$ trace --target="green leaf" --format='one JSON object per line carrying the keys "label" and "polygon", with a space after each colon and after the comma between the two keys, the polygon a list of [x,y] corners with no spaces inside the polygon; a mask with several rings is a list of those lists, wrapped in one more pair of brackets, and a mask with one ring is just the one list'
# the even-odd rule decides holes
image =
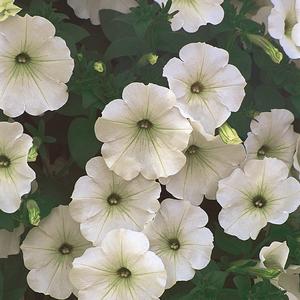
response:
{"label": "green leaf", "polygon": [[135,34],[133,26],[127,23],[121,21],[117,19],[123,15],[122,13],[116,11],[103,9],[99,12],[101,23],[101,27],[105,35],[110,41],[114,41],[124,37],[135,36]]}
{"label": "green leaf", "polygon": [[76,118],[71,122],[68,132],[68,139],[69,149],[72,157],[77,163],[80,167],[84,168],[87,161],[94,156],[100,151],[100,142],[96,139],[94,131],[94,123],[89,120],[85,118]]}
{"label": "green leaf", "polygon": [[196,272],[193,282],[196,286],[188,295],[183,298],[185,300],[203,299],[204,300],[212,299],[216,299],[221,292],[228,274],[227,272],[220,271],[218,267],[215,262],[211,261],[209,265],[204,269]]}
{"label": "green leaf", "polygon": [[246,241],[243,241],[233,236],[232,236],[225,234],[223,230],[218,227],[215,232],[215,245],[219,248],[225,252],[235,256],[244,255],[242,254],[247,255],[251,250],[252,246],[252,242],[250,239]]}
{"label": "green leaf", "polygon": [[276,287],[269,282],[271,281],[265,280],[260,282],[259,282],[254,285],[249,293],[248,298],[248,300],[288,300],[288,296],[284,294],[286,291],[281,290]]}
{"label": "green leaf", "polygon": [[114,58],[118,58],[124,56],[130,56],[141,55],[143,52],[144,47],[142,41],[135,37],[125,37],[118,40],[113,41],[107,49],[104,56],[105,60],[109,61],[110,60]]}
{"label": "green leaf", "polygon": [[0,229],[4,229],[10,231],[14,231],[12,230],[18,226],[18,223],[15,218],[16,217],[16,213],[10,214],[5,213],[2,211],[0,211]]}
{"label": "green leaf", "polygon": [[233,278],[233,281],[238,290],[239,296],[243,299],[247,300],[247,296],[251,288],[251,281],[249,277],[247,276],[238,275]]}
{"label": "green leaf", "polygon": [[[27,272],[23,264],[22,254],[17,256],[15,254],[14,256],[10,256],[6,259],[2,259],[0,260],[2,279],[0,275],[0,296],[0,300],[18,300],[22,299],[26,289],[26,276]],[[2,291],[1,288],[1,280],[2,282]]]}
{"label": "green leaf", "polygon": [[262,112],[266,111],[270,111],[271,109],[278,108],[285,108],[285,101],[282,95],[272,86],[261,85],[256,88],[256,89],[254,93],[255,106],[257,110]]}
{"label": "green leaf", "polygon": [[65,22],[60,24],[60,25],[57,29],[57,36],[59,36],[65,40],[68,46],[73,54],[76,53],[76,43],[80,42],[80,41],[89,36],[89,32],[87,31],[83,28],[77,25],[70,23]]}
{"label": "green leaf", "polygon": [[230,50],[230,60],[229,62],[237,67],[242,74],[244,76],[245,80],[249,80],[251,76],[252,61],[250,55],[244,50],[236,46]]}

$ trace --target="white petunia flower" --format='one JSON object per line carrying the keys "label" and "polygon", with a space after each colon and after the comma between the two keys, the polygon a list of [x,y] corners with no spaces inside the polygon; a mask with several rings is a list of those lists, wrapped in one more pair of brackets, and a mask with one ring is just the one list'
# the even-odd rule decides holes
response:
{"label": "white petunia flower", "polygon": [[286,269],[284,269],[288,258],[289,253],[289,249],[286,242],[272,242],[270,246],[262,248],[259,255],[260,261],[260,266],[267,268],[276,268],[282,271],[279,276],[271,280],[272,284],[281,289],[287,291],[286,295],[287,295],[289,300],[300,300],[300,266],[291,265]]}
{"label": "white petunia flower", "polygon": [[27,269],[32,270],[28,273],[27,280],[28,284],[34,291],[48,295],[58,299],[66,299],[75,291],[69,279],[69,274],[74,258],[81,256],[86,249],[90,246],[90,243],[83,238],[80,233],[79,224],[75,223],[71,217],[67,206],[60,206],[53,209],[49,215],[41,221],[38,227],[31,229],[21,246],[23,252],[24,262]]}
{"label": "white petunia flower", "polygon": [[122,229],[116,229],[108,233],[103,240],[101,246],[87,249],[81,257],[75,259],[73,263],[73,268],[70,273],[70,278],[75,287],[79,290],[78,296],[79,300],[98,300],[102,299],[119,300],[123,299],[126,300],[150,300],[159,299],[165,289],[166,279],[166,272],[161,259],[149,250],[149,241],[143,233]]}
{"label": "white petunia flower", "polygon": [[185,151],[186,159],[186,163],[183,169],[178,173],[168,178],[166,185],[167,190],[173,195],[178,198],[187,200],[196,205],[199,205],[202,201],[204,195],[209,199],[215,199],[216,195],[218,181],[230,175],[233,170],[245,159],[245,151],[242,145],[225,144],[219,136],[212,136],[205,133],[201,125],[196,123],[192,122],[193,130],[188,146]]}
{"label": "white petunia flower", "polygon": [[[182,28],[186,31],[192,33],[198,31],[199,27],[205,25],[209,23],[216,25],[222,22],[224,15],[224,11],[221,5],[223,2],[223,0],[172,0],[172,4],[169,12],[172,13],[178,11],[172,19],[171,22],[172,31],[176,31]],[[161,5],[166,4],[168,0],[154,0]]]}
{"label": "white petunia flower", "polygon": [[16,117],[26,112],[32,115],[39,115],[48,110],[56,110],[65,104],[68,98],[67,87],[65,83],[69,81],[74,67],[73,59],[70,56],[70,52],[64,40],[55,36],[55,27],[46,19],[38,16],[32,17],[28,15],[22,17],[18,16],[12,17],[1,23],[0,30],[0,107],[7,116]]}
{"label": "white petunia flower", "polygon": [[136,0],[67,0],[68,5],[72,7],[77,17],[84,19],[90,19],[92,24],[96,25],[100,25],[99,11],[103,9],[107,9],[119,11],[123,13],[129,13],[131,7],[137,6]]}
{"label": "white petunia flower", "polygon": [[168,277],[166,288],[170,288],[178,281],[186,281],[192,279],[195,274],[195,269],[202,269],[209,263],[213,247],[213,236],[210,230],[204,227],[208,221],[208,215],[199,207],[193,206],[187,201],[182,201],[171,199],[166,199],[161,204],[161,208],[154,220],[145,226],[145,233],[150,241],[150,249],[156,253],[162,260],[166,268]]}
{"label": "white petunia flower", "polygon": [[265,158],[262,160],[251,160],[246,163],[243,170],[237,168],[228,178],[222,179],[219,183],[219,188],[217,192],[217,200],[222,207],[219,217],[219,223],[224,229],[225,233],[237,236],[240,240],[256,239],[261,229],[266,226],[268,222],[275,224],[283,224],[288,218],[289,214],[297,209],[300,204],[300,184],[296,179],[288,176],[289,170],[285,163],[275,158]]}
{"label": "white petunia flower", "polygon": [[102,157],[98,157],[90,159],[86,166],[87,176],[81,177],[76,184],[72,196],[72,201],[70,204],[70,213],[75,220],[80,223],[80,228],[82,233],[85,238],[91,241],[96,245],[99,245],[105,235],[113,229],[124,228],[138,231],[142,231],[146,223],[153,218],[160,205],[157,199],[159,198],[161,190],[159,183],[153,181],[149,181],[140,176],[130,181],[126,181],[108,169]]}
{"label": "white petunia flower", "polygon": [[0,122],[0,210],[1,210],[7,213],[12,213],[18,210],[21,204],[21,197],[31,191],[31,183],[35,178],[35,172],[27,165],[27,158],[29,150],[32,146],[32,138],[28,135],[23,133],[23,128],[21,124],[16,122],[12,123],[4,122]]}
{"label": "white petunia flower", "polygon": [[14,255],[19,253],[20,249],[20,237],[24,231],[24,229],[23,225],[20,225],[20,226],[16,228],[11,232],[7,230],[1,229],[0,232],[0,258],[6,258],[10,255]]}
{"label": "white petunia flower", "polygon": [[283,271],[285,267],[288,257],[289,253],[289,249],[286,242],[279,242],[275,241],[270,244],[270,246],[266,246],[262,248],[259,254],[260,261],[260,265],[265,268],[275,268],[279,269]]}
{"label": "white petunia flower", "polygon": [[280,44],[286,53],[290,58],[295,59],[300,58],[300,0],[271,0],[273,7],[270,14],[268,18],[268,32],[273,38],[278,39]]}
{"label": "white petunia flower", "polygon": [[250,124],[251,131],[244,143],[246,148],[247,155],[247,159],[262,159],[265,157],[272,157],[280,159],[290,167],[293,162],[293,156],[295,152],[297,136],[293,128],[294,115],[286,109],[272,109],[271,112],[264,112],[255,117]]}
{"label": "white petunia flower", "polygon": [[129,181],[140,173],[147,179],[155,179],[161,177],[167,177],[177,173],[184,165],[186,160],[184,155],[181,151],[186,148],[192,129],[188,121],[183,117],[175,106],[176,102],[176,98],[172,91],[166,88],[153,84],[145,85],[142,83],[130,83],[123,91],[123,100],[119,99],[111,102],[106,106],[102,113],[102,117],[97,120],[95,126],[95,130],[97,138],[104,143],[102,147],[102,155],[108,167],[120,176]]}
{"label": "white petunia flower", "polygon": [[179,52],[179,58],[172,58],[165,66],[163,72],[163,76],[167,77],[170,88],[176,95],[178,102],[178,106],[185,116],[201,123],[207,133],[213,134],[216,128],[221,126],[229,117],[232,111],[237,111],[240,107],[245,94],[244,88],[247,84],[240,72],[235,66],[228,64],[229,59],[229,55],[227,51],[201,42],[185,45]]}
{"label": "white petunia flower", "polygon": [[287,295],[289,300],[299,300],[300,298],[300,266],[296,265],[290,265],[285,271],[284,273],[281,273],[279,277],[276,285],[282,289],[287,291],[286,295]]}
{"label": "white petunia flower", "polygon": [[299,177],[298,178],[300,179],[300,151],[299,153],[300,149],[300,135],[298,134],[297,136],[296,149],[293,159],[293,166],[297,172]]}

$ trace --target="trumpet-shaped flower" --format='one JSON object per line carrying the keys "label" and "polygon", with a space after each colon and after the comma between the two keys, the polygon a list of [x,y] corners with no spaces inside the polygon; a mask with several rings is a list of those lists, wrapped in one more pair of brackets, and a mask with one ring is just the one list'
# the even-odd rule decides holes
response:
{"label": "trumpet-shaped flower", "polygon": [[274,109],[269,112],[264,112],[255,117],[255,119],[250,123],[251,131],[245,141],[246,152],[248,160],[255,159],[262,159],[265,157],[272,157],[277,158],[285,162],[289,166],[291,166],[293,162],[293,157],[295,152],[297,137],[292,124],[294,120],[293,114],[287,110],[283,109]]}
{"label": "trumpet-shaped flower", "polygon": [[96,245],[100,244],[106,234],[113,229],[124,228],[133,230],[142,231],[145,224],[153,218],[160,206],[158,200],[161,190],[160,186],[157,182],[146,180],[141,175],[131,181],[126,181],[108,169],[102,157],[91,158],[86,167],[87,176],[81,177],[76,184],[72,196],[72,201],[70,204],[70,211],[73,218],[80,223],[81,232],[85,238],[91,241]]}
{"label": "trumpet-shaped flower", "polygon": [[19,253],[20,249],[20,237],[24,231],[24,228],[21,224],[19,227],[15,228],[12,232],[2,229],[0,231],[0,258],[6,258],[10,255],[14,255]]}
{"label": "trumpet-shaped flower", "polygon": [[96,25],[100,25],[99,11],[103,9],[107,9],[119,11],[123,13],[128,13],[131,7],[137,6],[137,2],[134,0],[67,0],[68,5],[73,9],[75,14],[80,18],[85,19],[90,19],[92,24]]}
{"label": "trumpet-shaped flower", "polygon": [[38,227],[31,229],[22,244],[21,247],[23,254],[25,267],[30,270],[27,277],[28,284],[34,291],[48,295],[58,299],[66,299],[75,291],[69,279],[69,274],[74,258],[81,256],[86,249],[90,246],[90,243],[84,239],[80,233],[79,226],[71,217],[67,206],[60,206],[53,209],[49,215],[41,221]]}
{"label": "trumpet-shaped flower", "polygon": [[286,53],[290,58],[295,59],[300,58],[300,0],[271,0],[273,7],[270,14],[268,18],[268,32],[273,38],[278,39],[280,44]]}
{"label": "trumpet-shaped flower", "polygon": [[186,159],[182,151],[186,148],[192,129],[188,121],[180,113],[176,106],[176,98],[172,91],[166,88],[153,84],[145,85],[141,83],[130,83],[123,91],[123,100],[115,100],[109,103],[102,112],[102,117],[97,120],[95,126],[95,130],[97,138],[104,143],[102,147],[102,155],[108,167],[120,176],[129,181],[140,173],[147,179],[155,179],[161,177],[167,177],[176,173],[184,166]]}
{"label": "trumpet-shaped flower", "polygon": [[[173,31],[176,31],[182,28],[188,32],[196,32],[200,27],[209,23],[216,25],[220,23],[224,17],[224,11],[221,5],[223,2],[223,0],[173,0],[171,7],[169,12],[172,13],[178,11],[173,17],[171,21],[171,26]],[[166,4],[168,0],[154,0],[161,5]]]}
{"label": "trumpet-shaped flower", "polygon": [[299,196],[300,190],[300,184],[295,178],[289,177],[289,170],[285,163],[275,158],[265,158],[262,160],[249,160],[245,165],[243,170],[237,169],[228,177],[220,181],[217,193],[217,200],[222,207],[219,217],[219,222],[226,233],[237,236],[240,240],[256,239],[261,229],[266,226],[268,222],[275,224],[283,224],[288,218],[289,214],[297,209],[300,204],[300,200]]}
{"label": "trumpet-shaped flower", "polygon": [[186,281],[192,279],[195,274],[195,269],[202,269],[209,263],[211,254],[213,247],[213,236],[210,230],[204,227],[208,221],[208,216],[201,208],[191,205],[189,201],[184,201],[171,199],[167,199],[162,202],[160,210],[152,222],[147,225],[144,231],[150,241],[150,249],[158,255],[162,260],[165,266],[167,273],[167,283],[166,288],[170,288],[178,281]]}
{"label": "trumpet-shaped flower", "polygon": [[140,299],[147,300],[159,299],[165,289],[166,279],[166,272],[161,259],[149,250],[149,241],[143,233],[122,229],[116,229],[108,233],[103,240],[101,246],[87,249],[81,257],[75,259],[73,263],[73,268],[70,273],[70,278],[75,287],[79,290],[78,296],[79,300],[100,300],[104,299],[119,300],[119,299],[134,300]]}
{"label": "trumpet-shaped flower", "polygon": [[202,201],[204,195],[209,199],[215,199],[217,189],[218,181],[230,175],[233,170],[241,163],[243,162],[246,157],[244,147],[241,145],[225,144],[219,136],[213,136],[206,134],[201,125],[194,122],[192,122],[193,130],[188,146],[184,152],[186,156],[186,164],[178,173],[168,178],[166,185],[167,190],[173,195],[178,198],[187,200],[196,205],[199,205]]}
{"label": "trumpet-shaped flower", "polygon": [[214,47],[205,43],[191,43],[183,47],[178,54],[180,58],[172,58],[165,66],[163,70],[163,74],[167,79],[171,90],[175,93],[178,103],[177,105],[185,116],[201,123],[201,124],[208,133],[213,134],[216,128],[221,126],[229,117],[232,111],[234,112],[239,109],[245,94],[244,88],[246,84],[245,80],[238,69],[235,66],[228,64],[229,58],[228,52],[222,49]]}
{"label": "trumpet-shaped flower", "polygon": [[7,116],[16,117],[26,112],[32,115],[39,115],[48,110],[57,110],[65,104],[68,98],[67,85],[64,83],[68,82],[72,74],[74,64],[73,60],[70,56],[70,52],[64,40],[55,36],[55,28],[49,20],[38,16],[32,17],[26,14],[24,17],[16,16],[8,19],[1,23],[0,30],[0,107]]}
{"label": "trumpet-shaped flower", "polygon": [[18,210],[21,204],[21,197],[31,191],[31,183],[35,178],[35,172],[28,166],[27,159],[28,153],[32,145],[32,138],[26,134],[23,133],[23,128],[21,124],[16,122],[12,123],[4,122],[0,122],[0,210],[1,210],[7,213],[12,213]]}

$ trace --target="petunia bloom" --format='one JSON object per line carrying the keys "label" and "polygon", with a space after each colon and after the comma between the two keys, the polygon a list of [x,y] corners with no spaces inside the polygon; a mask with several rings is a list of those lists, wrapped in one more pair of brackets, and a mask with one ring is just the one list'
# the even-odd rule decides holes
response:
{"label": "petunia bloom", "polygon": [[63,106],[67,101],[68,97],[67,87],[65,83],[69,81],[73,71],[74,65],[73,59],[70,56],[70,52],[64,40],[55,36],[55,28],[51,22],[42,17],[25,15],[24,17],[17,16],[9,18],[5,21],[1,22],[0,31],[0,107],[7,116],[16,117],[26,112],[32,115],[39,115],[48,110],[56,110]]}
{"label": "petunia bloom", "polygon": [[286,53],[291,59],[295,59],[300,58],[300,0],[271,0],[273,7],[270,14],[268,18],[268,32],[273,38],[278,39],[280,44]]}
{"label": "petunia bloom", "polygon": [[67,0],[68,5],[72,7],[77,17],[84,19],[90,19],[92,24],[96,25],[100,25],[99,11],[103,9],[107,9],[119,11],[123,13],[128,13],[131,7],[137,6],[137,2],[134,0]]}
{"label": "petunia bloom", "polygon": [[293,114],[287,110],[283,109],[272,109],[271,112],[264,112],[255,117],[250,124],[251,131],[244,143],[246,148],[247,156],[247,160],[254,159],[262,159],[265,157],[272,157],[280,159],[290,167],[293,162],[293,156],[295,152],[297,137],[292,124],[294,120]]}
{"label": "petunia bloom", "polygon": [[136,82],[128,85],[123,92],[123,100],[119,99],[111,102],[106,106],[102,113],[102,117],[97,120],[95,126],[95,130],[97,138],[104,143],[102,147],[102,155],[108,167],[117,174],[127,180],[131,180],[140,173],[147,179],[155,179],[161,177],[167,177],[176,173],[184,166],[186,159],[182,151],[186,148],[192,129],[188,121],[180,113],[176,106],[176,98],[173,92],[166,88],[153,84],[143,85],[145,84]]}
{"label": "petunia bloom", "polygon": [[71,269],[74,258],[81,256],[86,249],[90,246],[90,243],[84,239],[80,233],[79,226],[71,217],[67,206],[60,206],[53,209],[50,214],[40,222],[39,226],[30,230],[21,246],[23,253],[25,267],[30,270],[27,277],[27,281],[30,288],[37,292],[59,299],[66,299],[75,291],[69,279],[69,273]]}
{"label": "petunia bloom", "polygon": [[146,180],[141,175],[130,181],[126,181],[108,169],[102,157],[95,157],[90,160],[86,166],[87,175],[80,178],[75,185],[70,206],[70,213],[75,220],[80,223],[80,228],[82,233],[85,238],[91,241],[96,245],[100,244],[106,234],[113,229],[124,228],[138,231],[142,231],[145,224],[153,218],[160,205],[157,199],[159,198],[161,190],[160,186],[157,182]]}
{"label": "petunia bloom", "polygon": [[213,136],[206,134],[201,125],[192,121],[193,131],[189,143],[184,152],[186,156],[186,165],[176,174],[169,177],[166,181],[166,188],[176,198],[188,200],[193,204],[198,205],[201,203],[204,195],[209,199],[215,199],[218,183],[219,180],[230,175],[233,170],[241,163],[245,160],[246,155],[243,145],[239,145],[225,144],[219,136]]}
{"label": "petunia bloom", "polygon": [[208,221],[208,216],[201,208],[191,205],[189,201],[169,199],[165,199],[161,204],[161,208],[153,221],[147,224],[144,231],[150,241],[150,249],[158,255],[162,260],[165,266],[168,275],[166,288],[172,287],[178,281],[186,281],[191,279],[195,276],[195,271],[204,268],[209,262],[213,247],[213,236],[210,230],[204,227]]}
{"label": "petunia bloom", "polygon": [[23,128],[21,124],[16,122],[12,123],[4,122],[0,122],[0,210],[1,210],[7,213],[12,213],[18,210],[21,204],[21,200],[22,196],[30,192],[31,188],[31,184],[35,178],[35,172],[28,166],[27,159],[28,153],[32,145],[32,138],[28,135],[23,133]]}
{"label": "petunia bloom", "polygon": [[[172,13],[178,11],[174,16],[171,21],[171,26],[173,31],[176,31],[182,28],[186,31],[191,33],[196,32],[199,28],[201,26],[208,24],[208,23],[216,25],[220,23],[224,17],[224,11],[221,5],[223,2],[223,0],[183,0],[173,0],[171,7],[169,12]],[[154,0],[161,5],[165,5],[167,2],[167,0]]]}
{"label": "petunia bloom", "polygon": [[289,177],[289,170],[285,163],[275,158],[265,158],[262,160],[250,160],[245,164],[244,169],[237,169],[228,177],[220,181],[217,193],[217,200],[222,207],[218,217],[220,225],[224,228],[225,233],[237,236],[240,240],[256,239],[261,229],[266,226],[268,222],[275,224],[283,224],[288,218],[289,214],[297,209],[300,204],[300,200],[299,196],[300,190],[300,184],[295,178]]}
{"label": "petunia bloom", "polygon": [[185,116],[195,121],[200,122],[207,133],[214,134],[215,128],[219,127],[228,119],[232,112],[236,112],[240,107],[245,94],[244,88],[246,84],[245,80],[238,69],[234,66],[228,63],[229,59],[229,55],[227,51],[207,44],[198,42],[185,45],[179,52],[179,58],[172,58],[164,67],[163,74],[167,79],[171,90],[175,93],[178,103],[177,105]]}
{"label": "petunia bloom", "polygon": [[75,259],[73,263],[73,268],[70,273],[70,278],[75,287],[79,290],[78,296],[79,300],[121,299],[132,300],[142,299],[145,300],[158,300],[165,288],[166,280],[166,272],[163,263],[159,257],[149,250],[149,241],[143,233],[122,229],[117,229],[109,232],[102,241],[101,246],[87,249],[81,257]]}

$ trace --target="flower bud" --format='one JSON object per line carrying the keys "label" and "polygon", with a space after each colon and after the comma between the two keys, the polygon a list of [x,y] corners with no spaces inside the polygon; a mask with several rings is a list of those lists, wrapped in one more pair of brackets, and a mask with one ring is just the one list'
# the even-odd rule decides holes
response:
{"label": "flower bud", "polygon": [[250,41],[254,44],[258,46],[263,49],[266,54],[270,57],[273,62],[278,64],[282,61],[283,57],[283,55],[277,48],[273,46],[271,42],[264,37],[259,35],[253,34],[248,34],[247,36]]}
{"label": "flower bud", "polygon": [[35,162],[38,156],[38,150],[41,144],[41,142],[39,138],[35,137],[33,139],[33,145],[30,149],[28,155],[27,161],[30,162]]}
{"label": "flower bud", "polygon": [[94,63],[94,70],[98,72],[99,73],[104,73],[106,71],[106,67],[104,63],[102,61],[98,61]]}
{"label": "flower bud", "polygon": [[140,59],[138,63],[142,66],[146,65],[147,63],[151,65],[155,65],[157,63],[159,56],[153,53],[150,53],[143,55]]}
{"label": "flower bud", "polygon": [[21,11],[21,8],[13,4],[14,2],[14,0],[0,0],[0,22],[1,22],[7,19],[8,17],[13,16],[14,16]]}
{"label": "flower bud", "polygon": [[38,206],[38,205],[35,200],[28,200],[26,203],[26,207],[28,211],[28,215],[30,224],[35,225],[33,226],[38,226],[40,221],[40,210]]}
{"label": "flower bud", "polygon": [[247,270],[249,275],[253,275],[264,279],[272,279],[278,277],[282,271],[280,268],[248,268]]}
{"label": "flower bud", "polygon": [[221,138],[225,144],[241,144],[242,142],[236,130],[230,126],[226,121],[218,130]]}

